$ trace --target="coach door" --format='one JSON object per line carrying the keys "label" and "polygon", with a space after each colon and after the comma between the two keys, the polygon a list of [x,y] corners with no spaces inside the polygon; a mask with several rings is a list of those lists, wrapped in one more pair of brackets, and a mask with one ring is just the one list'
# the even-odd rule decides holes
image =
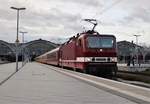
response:
{"label": "coach door", "polygon": [[60,48],[59,55],[59,66],[61,66],[63,68],[62,55],[62,50]]}

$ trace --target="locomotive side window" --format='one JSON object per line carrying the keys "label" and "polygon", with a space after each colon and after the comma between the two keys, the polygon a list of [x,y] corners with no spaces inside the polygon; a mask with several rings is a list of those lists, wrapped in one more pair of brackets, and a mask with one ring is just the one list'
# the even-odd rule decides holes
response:
{"label": "locomotive side window", "polygon": [[82,44],[81,39],[79,39],[78,42],[78,46],[81,46]]}

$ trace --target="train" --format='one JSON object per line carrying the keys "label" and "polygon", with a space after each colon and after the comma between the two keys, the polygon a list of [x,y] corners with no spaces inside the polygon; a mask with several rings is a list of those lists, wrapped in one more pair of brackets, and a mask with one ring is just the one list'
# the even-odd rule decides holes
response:
{"label": "train", "polygon": [[40,56],[36,57],[36,59],[35,60],[41,63],[43,63],[57,66],[62,67],[70,68],[77,71],[86,73],[100,75],[111,76],[115,76],[117,72],[117,56],[116,41],[116,37],[113,35],[103,34],[99,34],[99,33],[92,30],[90,30],[85,32],[84,32],[72,37],[66,42],[55,49],[52,50]]}

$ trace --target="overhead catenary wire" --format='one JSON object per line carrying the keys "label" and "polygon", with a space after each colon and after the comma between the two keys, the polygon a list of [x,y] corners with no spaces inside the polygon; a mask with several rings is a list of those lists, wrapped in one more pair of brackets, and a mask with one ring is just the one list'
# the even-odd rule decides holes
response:
{"label": "overhead catenary wire", "polygon": [[102,10],[102,11],[96,13],[92,18],[94,18],[98,15],[101,15],[105,13],[116,5],[122,2],[124,0],[116,0],[116,1],[107,7],[103,9]]}
{"label": "overhead catenary wire", "polygon": [[98,15],[102,15],[108,11],[109,10],[113,8],[111,7],[113,7],[123,1],[124,0],[116,0],[116,1],[112,3],[112,4],[107,7],[103,9],[101,10],[103,11],[97,12],[93,17],[92,15],[91,19],[95,19],[98,21],[100,20],[96,19],[96,16],[98,17]]}

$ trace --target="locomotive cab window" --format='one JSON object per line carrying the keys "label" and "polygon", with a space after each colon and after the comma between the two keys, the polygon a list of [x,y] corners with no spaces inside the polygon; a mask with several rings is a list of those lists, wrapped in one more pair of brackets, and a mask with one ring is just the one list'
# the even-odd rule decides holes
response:
{"label": "locomotive cab window", "polygon": [[87,38],[87,44],[88,46],[86,47],[91,48],[113,48],[114,42],[114,41],[113,37],[100,37],[92,36],[94,37],[90,36],[88,37]]}

